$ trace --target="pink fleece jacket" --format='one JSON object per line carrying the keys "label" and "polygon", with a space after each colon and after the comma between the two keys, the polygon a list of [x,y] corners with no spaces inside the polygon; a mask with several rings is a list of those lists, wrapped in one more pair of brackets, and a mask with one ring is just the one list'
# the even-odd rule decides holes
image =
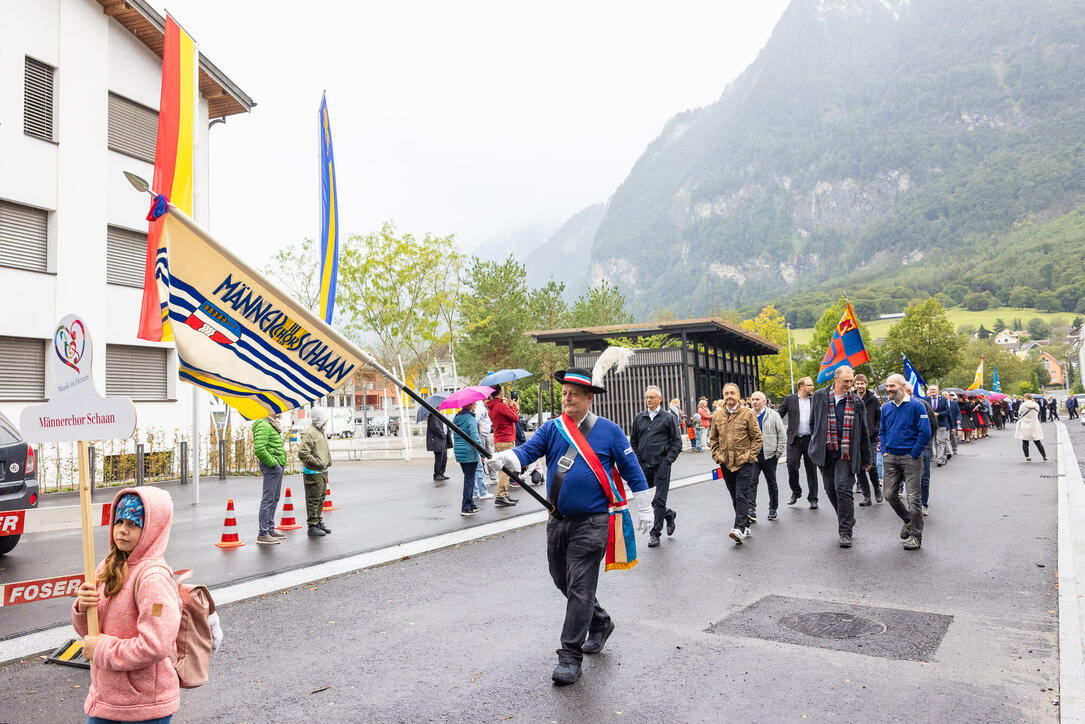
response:
{"label": "pink fleece jacket", "polygon": [[[178,711],[180,698],[178,677],[169,656],[180,626],[181,600],[163,557],[168,542],[173,510],[171,497],[164,490],[146,486],[124,489],[114,498],[113,511],[122,495],[133,492],[141,497],[144,507],[144,525],[140,539],[128,560],[128,572],[121,590],[112,597],[105,597],[100,581],[98,615],[101,633],[91,667],[91,684],[84,708],[88,716],[125,721],[138,721],[169,716]],[[72,606],[72,624],[80,636],[87,635],[87,616]],[[137,602],[134,593],[137,578],[139,582]],[[96,568],[101,573],[104,562]]]}

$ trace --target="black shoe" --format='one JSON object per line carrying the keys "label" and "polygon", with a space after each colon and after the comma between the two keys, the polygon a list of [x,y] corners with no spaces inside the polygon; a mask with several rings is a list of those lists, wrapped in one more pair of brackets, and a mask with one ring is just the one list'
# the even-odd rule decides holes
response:
{"label": "black shoe", "polygon": [[582,648],[583,653],[588,654],[595,654],[601,652],[607,640],[616,627],[612,620],[608,627],[600,631],[594,632],[590,632]]}
{"label": "black shoe", "polygon": [[331,530],[322,522],[319,522],[316,527],[320,528],[325,534],[331,534]]}
{"label": "black shoe", "polygon": [[495,507],[511,507],[516,504],[510,498],[504,497],[497,497],[494,502]]}
{"label": "black shoe", "polygon": [[859,504],[860,507],[867,507],[872,505],[871,497],[865,495],[864,498]]}
{"label": "black shoe", "polygon": [[797,501],[799,497],[799,495],[797,494],[793,494],[790,498],[788,502],[788,505],[794,505]]}
{"label": "black shoe", "polygon": [[774,508],[770,508],[768,515],[768,520],[772,521],[777,520],[778,515],[777,514],[777,510]]}
{"label": "black shoe", "polygon": [[668,536],[673,535],[675,530],[676,512],[672,510],[665,517],[666,527],[666,531]]}
{"label": "black shoe", "polygon": [[313,537],[322,537],[326,535],[326,534],[322,529],[317,526],[308,526],[308,536]]}
{"label": "black shoe", "polygon": [[844,548],[848,548],[852,547],[852,537],[849,535],[841,535],[839,542],[839,547]]}
{"label": "black shoe", "polygon": [[747,518],[749,522],[749,523],[754,524],[758,523],[757,522],[756,512],[751,512],[747,514]]}
{"label": "black shoe", "polygon": [[904,550],[917,550],[921,548],[921,539],[914,536],[909,536],[903,545]]}
{"label": "black shoe", "polygon": [[907,540],[911,535],[911,522],[909,521],[904,523],[901,529],[900,534],[900,538],[903,540]]}
{"label": "black shoe", "polygon": [[649,541],[649,547],[658,547],[660,544],[660,539],[659,535],[651,534]]}
{"label": "black shoe", "polygon": [[559,663],[555,668],[552,674],[552,679],[555,684],[563,686],[570,685],[576,682],[581,677],[581,665],[578,663]]}
{"label": "black shoe", "polygon": [[812,501],[810,504],[810,509],[816,510],[820,507],[819,506],[817,501]]}
{"label": "black shoe", "polygon": [[884,502],[884,498],[882,493],[881,490],[876,490],[874,496],[875,494],[875,502],[880,503]]}

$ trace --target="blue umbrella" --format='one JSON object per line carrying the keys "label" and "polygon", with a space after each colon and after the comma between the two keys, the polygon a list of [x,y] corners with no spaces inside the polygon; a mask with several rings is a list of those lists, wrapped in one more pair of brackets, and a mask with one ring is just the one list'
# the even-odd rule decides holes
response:
{"label": "blue umbrella", "polygon": [[[425,402],[433,407],[437,407],[447,399],[448,395],[442,394],[434,394],[425,398]],[[426,408],[420,407],[416,415],[416,422],[420,422],[426,418],[430,413]]]}
{"label": "blue umbrella", "polygon": [[518,369],[503,369],[489,374],[480,381],[478,385],[483,385],[492,386],[496,384],[501,384],[532,376],[532,373],[525,370],[517,368]]}

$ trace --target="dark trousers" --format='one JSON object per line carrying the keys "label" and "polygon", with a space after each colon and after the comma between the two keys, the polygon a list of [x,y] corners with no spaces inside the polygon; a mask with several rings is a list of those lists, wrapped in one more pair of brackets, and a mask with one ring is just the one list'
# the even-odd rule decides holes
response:
{"label": "dark trousers", "polygon": [[1060,417],[1058,413],[1057,407],[1048,407],[1048,419],[1052,421],[1060,420]]}
{"label": "dark trousers", "polygon": [[930,481],[930,468],[932,455],[931,454],[930,448],[925,448],[922,456],[923,466],[923,470],[921,480],[921,503],[924,508],[928,506]]}
{"label": "dark trousers", "polygon": [[1079,419],[1076,405],[1068,410],[1069,419]]}
{"label": "dark trousers", "polygon": [[755,471],[756,480],[752,491],[753,495],[750,507],[750,513],[755,515],[757,505],[756,501],[760,476],[764,473],[769,495],[769,510],[776,510],[778,506],[778,494],[777,475],[778,459],[775,455],[768,459],[764,457],[763,451],[759,451]]}
{"label": "dark trousers", "polygon": [[567,599],[566,613],[561,635],[561,648],[558,652],[559,662],[578,663],[583,659],[582,645],[589,633],[606,629],[610,623],[610,617],[597,601],[596,593],[601,563],[605,555],[609,531],[609,514],[601,514],[560,519],[550,516],[547,525],[547,555],[550,574],[555,585]]}
{"label": "dark trousers", "polygon": [[652,503],[654,514],[654,524],[649,534],[659,536],[662,532],[664,521],[674,516],[674,511],[666,507],[670,481],[671,463],[664,461],[654,466],[642,467],[649,487],[653,487],[655,491]]}
{"label": "dark trousers", "polygon": [[464,475],[463,492],[461,503],[461,512],[469,512],[474,508],[473,493],[477,469],[480,461],[471,462],[459,462]]}
{"label": "dark trousers", "polygon": [[[1036,446],[1042,457],[1046,460],[1046,452],[1042,442],[1043,441],[1035,440],[1033,442]],[[1029,440],[1022,440],[1022,446],[1025,457],[1029,457]]]}
{"label": "dark trousers", "polygon": [[[881,486],[876,465],[872,465],[868,470],[861,470],[856,477],[862,493],[866,498],[870,498],[872,494],[872,488],[875,495],[881,491]],[[875,438],[870,441],[871,450],[876,451],[878,442]]]}
{"label": "dark trousers", "polygon": [[322,523],[322,514],[327,488],[327,472],[320,473],[307,473],[303,475],[307,521],[308,526],[315,526]]}
{"label": "dark trousers", "polygon": [[802,489],[799,483],[799,468],[800,462],[805,466],[809,502],[818,502],[817,467],[809,456],[808,451],[810,436],[796,436],[792,442],[787,448],[787,458],[788,480],[791,491],[796,496],[801,496]]}
{"label": "dark trousers", "polygon": [[436,451],[433,453],[435,458],[434,463],[434,469],[433,476],[435,480],[445,475],[447,464],[448,455],[447,450],[442,451]]}
{"label": "dark trousers", "polygon": [[758,477],[758,469],[755,462],[743,464],[737,471],[731,471],[725,466],[721,467],[723,477],[734,506],[735,514],[734,528],[744,530],[749,527],[748,514],[754,504]]}
{"label": "dark trousers", "polygon": [[[883,457],[885,499],[904,522],[910,522],[912,534],[918,539],[922,538],[924,522],[921,499],[921,484],[923,468],[922,458],[913,458],[909,455],[885,453]],[[901,487],[905,489],[907,504],[901,501]]]}
{"label": "dark trousers", "polygon": [[262,493],[258,517],[259,535],[265,535],[270,533],[274,526],[274,517],[278,504],[281,492],[283,476],[283,469],[281,465],[270,467],[260,462],[259,467],[263,477]]}
{"label": "dark trousers", "polygon": [[840,458],[838,452],[826,450],[826,464],[820,467],[825,492],[838,517],[838,535],[852,535],[855,521],[854,516],[854,497],[853,488],[855,477],[851,467],[851,461]]}

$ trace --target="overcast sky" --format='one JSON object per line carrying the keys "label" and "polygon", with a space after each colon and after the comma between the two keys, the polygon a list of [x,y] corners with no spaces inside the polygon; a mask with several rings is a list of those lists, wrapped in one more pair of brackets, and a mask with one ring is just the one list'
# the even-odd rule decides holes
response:
{"label": "overcast sky", "polygon": [[608,199],[643,151],[673,114],[711,103],[758,54],[786,5],[786,0],[717,0],[713,2],[552,1],[548,3],[498,2],[225,2],[214,0],[153,0],[158,10],[168,9],[195,37],[203,53],[259,104],[249,116],[234,116],[211,130],[211,224],[214,235],[261,267],[276,249],[319,233],[318,110],[322,90],[327,90],[338,180],[341,233],[367,233],[391,218],[402,232],[453,234],[469,250],[510,230],[542,221],[555,227],[582,207]]}

